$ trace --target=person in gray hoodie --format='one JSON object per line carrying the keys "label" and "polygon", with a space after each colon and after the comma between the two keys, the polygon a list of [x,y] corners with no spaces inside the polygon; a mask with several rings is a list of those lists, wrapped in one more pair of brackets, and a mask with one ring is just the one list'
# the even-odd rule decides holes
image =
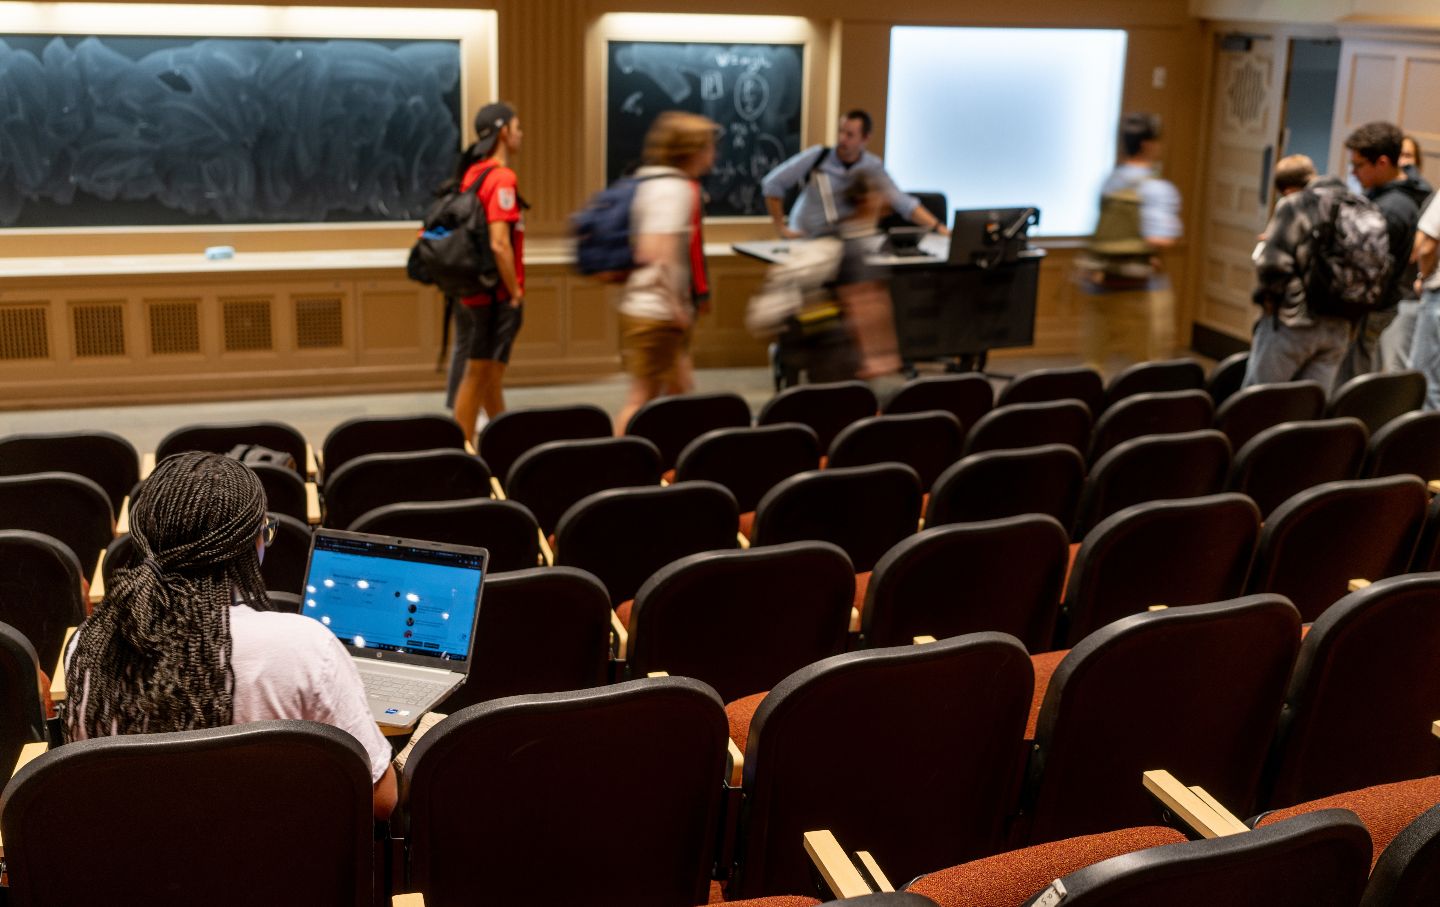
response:
{"label": "person in gray hoodie", "polygon": [[1337,377],[1337,384],[1379,368],[1379,337],[1396,316],[1406,274],[1412,282],[1415,274],[1410,268],[1410,260],[1419,214],[1431,188],[1422,180],[1416,180],[1399,166],[1404,134],[1396,125],[1386,122],[1372,122],[1358,128],[1346,140],[1352,172],[1370,200],[1378,206],[1386,219],[1389,245],[1394,261],[1390,285],[1386,289],[1387,307],[1363,317]]}

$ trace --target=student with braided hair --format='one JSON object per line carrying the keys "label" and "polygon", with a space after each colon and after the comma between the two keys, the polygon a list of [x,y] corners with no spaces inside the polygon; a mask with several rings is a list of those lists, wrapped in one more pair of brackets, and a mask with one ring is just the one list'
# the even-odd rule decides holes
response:
{"label": "student with braided hair", "polygon": [[330,724],[351,733],[369,754],[376,817],[387,817],[396,800],[396,784],[389,745],[372,718],[356,667],[337,639],[319,623],[303,616],[271,611],[259,566],[269,539],[264,491],[254,473],[235,459],[199,452],[178,454],[162,461],[143,485],[131,509],[131,536],[141,561],[135,568],[117,571],[104,600],[78,629],[67,652],[65,674],[72,698],[62,707],[66,740],[118,734],[167,732],[275,719],[304,719]]}

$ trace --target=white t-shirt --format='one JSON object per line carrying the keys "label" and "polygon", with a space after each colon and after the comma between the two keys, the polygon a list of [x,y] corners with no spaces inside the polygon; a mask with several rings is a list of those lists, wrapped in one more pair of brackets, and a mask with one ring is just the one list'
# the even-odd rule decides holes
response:
{"label": "white t-shirt", "polygon": [[[1440,239],[1440,202],[1435,201],[1440,195],[1438,194],[1432,198],[1423,211],[1416,226],[1418,231],[1433,239]],[[1440,266],[1424,280],[1423,288],[1428,291],[1440,291]]]}
{"label": "white t-shirt", "polygon": [[680,170],[668,167],[649,166],[638,169],[636,176],[642,180],[637,186],[631,212],[631,241],[648,234],[672,234],[677,236],[675,259],[658,262],[635,269],[628,278],[619,308],[620,312],[633,317],[667,321],[673,320],[676,307],[687,309],[691,306],[691,278],[689,262],[689,238],[693,223],[696,194],[692,181]]}
{"label": "white t-shirt", "polygon": [[[392,760],[392,749],[372,717],[359,674],[352,659],[331,632],[311,618],[295,614],[256,611],[246,605],[234,605],[229,612],[233,645],[232,665],[235,681],[233,700],[235,725],[270,719],[303,719],[331,725],[352,734],[362,745],[369,758],[372,781],[378,781]],[[78,700],[82,709],[89,683],[83,685]]]}

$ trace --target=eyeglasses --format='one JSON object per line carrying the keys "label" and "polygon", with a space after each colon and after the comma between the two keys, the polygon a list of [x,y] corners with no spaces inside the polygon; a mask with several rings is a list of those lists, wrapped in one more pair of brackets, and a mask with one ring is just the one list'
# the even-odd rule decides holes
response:
{"label": "eyeglasses", "polygon": [[262,529],[262,540],[264,547],[269,548],[274,541],[278,532],[279,524],[279,520],[277,516],[267,514]]}

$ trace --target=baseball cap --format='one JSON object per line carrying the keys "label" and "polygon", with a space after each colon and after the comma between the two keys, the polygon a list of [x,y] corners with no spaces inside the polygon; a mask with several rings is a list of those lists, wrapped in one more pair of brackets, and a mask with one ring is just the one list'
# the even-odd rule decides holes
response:
{"label": "baseball cap", "polygon": [[476,115],[475,126],[477,135],[476,148],[477,153],[483,156],[489,155],[493,150],[498,139],[498,132],[515,116],[515,111],[509,105],[499,102],[484,105]]}

